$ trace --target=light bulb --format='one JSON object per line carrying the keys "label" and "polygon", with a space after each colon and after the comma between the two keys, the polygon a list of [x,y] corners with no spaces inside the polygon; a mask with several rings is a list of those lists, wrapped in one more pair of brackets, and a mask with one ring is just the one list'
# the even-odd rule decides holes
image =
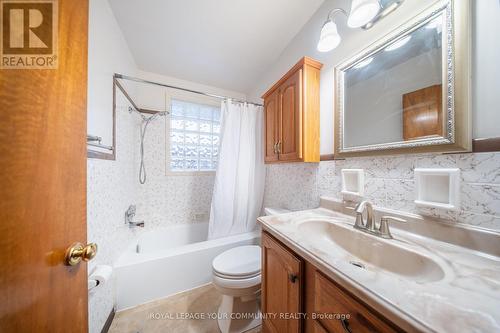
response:
{"label": "light bulb", "polygon": [[371,21],[378,13],[380,9],[380,5],[378,0],[352,0],[350,13],[347,21],[347,25],[352,28],[357,28],[365,25]]}
{"label": "light bulb", "polygon": [[338,33],[336,24],[330,20],[324,24],[321,30],[320,38],[317,45],[317,50],[320,52],[327,52],[332,50],[338,46],[341,40],[341,38]]}

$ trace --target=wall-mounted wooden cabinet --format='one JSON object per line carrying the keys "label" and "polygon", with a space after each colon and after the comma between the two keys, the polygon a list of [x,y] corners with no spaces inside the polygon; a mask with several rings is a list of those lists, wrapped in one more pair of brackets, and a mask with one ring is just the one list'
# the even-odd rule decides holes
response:
{"label": "wall-mounted wooden cabinet", "polygon": [[319,107],[320,71],[322,64],[305,56],[262,96],[264,100],[265,118],[265,163],[282,162],[320,162],[320,143],[319,126],[320,112]]}
{"label": "wall-mounted wooden cabinet", "polygon": [[263,333],[270,333],[341,333],[349,332],[376,333],[392,333],[403,331],[343,288],[340,284],[326,276],[310,262],[302,258],[272,236],[266,232],[262,232],[262,311],[265,315],[263,322]]}

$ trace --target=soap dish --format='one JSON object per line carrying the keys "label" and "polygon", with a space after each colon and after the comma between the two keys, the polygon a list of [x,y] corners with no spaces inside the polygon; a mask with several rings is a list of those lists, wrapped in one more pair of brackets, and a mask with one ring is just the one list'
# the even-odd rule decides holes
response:
{"label": "soap dish", "polygon": [[364,195],[364,169],[341,169],[342,177],[342,188],[341,193],[345,195],[351,196],[360,197]]}
{"label": "soap dish", "polygon": [[449,210],[458,210],[460,203],[460,169],[456,168],[445,169],[423,168],[416,168],[415,171],[416,195],[416,200],[414,201],[417,206],[435,208]]}

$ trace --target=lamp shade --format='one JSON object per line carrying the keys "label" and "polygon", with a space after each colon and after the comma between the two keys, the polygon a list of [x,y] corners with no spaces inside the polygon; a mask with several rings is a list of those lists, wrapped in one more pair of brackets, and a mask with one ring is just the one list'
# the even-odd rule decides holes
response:
{"label": "lamp shade", "polygon": [[341,40],[341,38],[338,33],[336,24],[330,20],[323,25],[321,32],[319,41],[316,49],[320,52],[327,52],[332,50],[338,46]]}
{"label": "lamp shade", "polygon": [[380,9],[380,5],[378,0],[352,0],[350,13],[347,21],[347,25],[352,28],[357,28],[362,26],[370,22],[378,13]]}

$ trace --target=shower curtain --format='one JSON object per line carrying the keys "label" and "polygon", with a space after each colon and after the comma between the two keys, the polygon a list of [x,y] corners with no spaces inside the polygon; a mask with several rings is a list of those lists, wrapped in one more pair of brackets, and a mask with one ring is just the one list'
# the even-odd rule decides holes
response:
{"label": "shower curtain", "polygon": [[263,108],[252,104],[242,103],[235,103],[230,100],[224,100],[221,105],[222,120],[220,152],[211,206],[208,238],[212,239],[252,231],[255,227],[257,218],[261,210],[264,192],[265,172],[264,162],[263,123]]}

